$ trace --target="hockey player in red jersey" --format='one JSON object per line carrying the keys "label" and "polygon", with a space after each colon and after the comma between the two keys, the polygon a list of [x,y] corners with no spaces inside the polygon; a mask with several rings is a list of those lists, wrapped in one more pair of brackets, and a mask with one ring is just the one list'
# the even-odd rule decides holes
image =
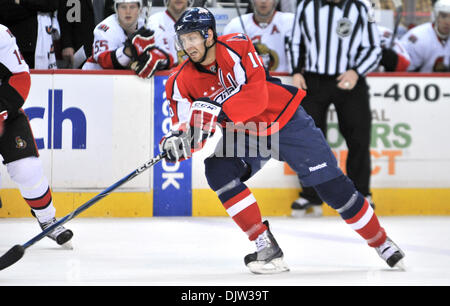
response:
{"label": "hockey player in red jersey", "polygon": [[[41,228],[44,229],[56,222],[55,211],[52,200],[52,194],[40,160],[34,137],[27,117],[21,107],[24,103],[28,95],[31,83],[29,69],[17,46],[15,38],[6,26],[0,25],[0,153],[3,157],[3,161],[11,178],[18,186],[22,196],[31,208],[31,212],[37,219]],[[47,236],[61,245],[67,243],[73,236],[73,232],[59,225]]]}
{"label": "hockey player in red jersey", "polygon": [[[201,148],[215,130],[217,122],[222,126],[223,136],[213,155],[205,159],[205,172],[208,183],[218,196],[227,212],[250,240],[256,242],[256,252],[247,255],[243,260],[252,273],[277,273],[289,270],[283,259],[283,253],[270,230],[268,221],[263,222],[256,199],[244,182],[258,171],[272,157],[287,162],[299,175],[306,186],[313,186],[324,201],[339,212],[343,219],[375,249],[383,260],[391,267],[397,266],[405,254],[387,236],[372,208],[340,169],[321,131],[315,127],[313,120],[304,111],[300,104],[305,92],[294,87],[282,84],[279,80],[269,76],[248,37],[237,33],[217,37],[214,16],[206,8],[193,8],[187,10],[175,24],[178,44],[189,57],[169,78],[166,85],[166,92],[173,115],[173,128],[161,141],[161,150],[166,152],[168,161],[174,162],[189,158],[191,153]],[[270,151],[270,156],[251,149],[264,141]],[[238,136],[245,129],[244,138]]]}

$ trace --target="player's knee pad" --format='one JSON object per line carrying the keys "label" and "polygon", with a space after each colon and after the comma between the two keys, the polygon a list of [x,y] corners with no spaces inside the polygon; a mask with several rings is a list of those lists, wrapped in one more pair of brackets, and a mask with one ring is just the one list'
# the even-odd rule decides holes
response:
{"label": "player's knee pad", "polygon": [[334,209],[338,211],[341,215],[344,219],[346,215],[354,215],[356,211],[360,210],[364,202],[364,198],[361,193],[357,191],[352,181],[345,175],[341,175],[341,176],[324,183],[314,186],[317,192],[321,199]]}
{"label": "player's knee pad", "polygon": [[234,182],[239,182],[242,177],[246,175],[249,170],[249,166],[242,160],[238,158],[223,158],[211,157],[206,159],[205,160],[205,173],[209,186],[216,192],[224,187],[229,184],[231,184]]}
{"label": "player's knee pad", "polygon": [[18,185],[20,190],[22,194],[25,198],[33,198],[38,197],[45,193],[49,187],[48,182],[43,172],[42,164],[39,158],[35,157],[28,157],[6,164],[7,170],[12,180]]}

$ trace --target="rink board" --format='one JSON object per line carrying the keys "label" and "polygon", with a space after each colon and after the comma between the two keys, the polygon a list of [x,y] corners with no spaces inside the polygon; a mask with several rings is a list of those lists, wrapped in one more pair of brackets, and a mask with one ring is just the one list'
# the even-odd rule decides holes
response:
{"label": "rink board", "polygon": [[[36,71],[32,72],[32,87],[24,109],[30,119],[46,175],[50,183],[59,216],[67,214],[121,178],[159,152],[158,141],[170,127],[170,113],[164,91],[167,73],[144,81],[127,72],[105,71],[88,73],[71,70],[52,71]],[[372,144],[372,188],[379,215],[450,215],[450,142],[444,140],[448,138],[450,105],[449,74],[420,75],[416,74],[383,74],[369,76],[373,114]],[[221,216],[226,214],[215,194],[209,189],[205,178],[203,161],[214,148],[216,137],[207,143],[207,147],[194,155],[194,159],[175,165],[161,163],[137,177],[82,214],[87,217],[210,216]],[[298,197],[299,183],[292,171],[283,163],[272,160],[254,177],[247,182],[254,193],[264,215],[290,215],[290,203]],[[7,173],[5,167],[0,168],[3,206],[0,210],[0,217],[29,217],[29,210]],[[337,131],[336,113],[330,109],[328,140],[340,166],[344,169],[347,152],[344,141]],[[325,215],[335,215],[332,210],[325,206]],[[283,81],[289,83],[290,77],[282,77]]]}
{"label": "rink board", "polygon": [[[377,215],[383,216],[418,215],[450,215],[449,201],[450,197],[450,190],[445,188],[437,189],[433,188],[425,189],[394,189],[374,189]],[[127,192],[113,193],[82,213],[79,217],[153,217],[153,197],[152,192],[131,193]],[[254,188],[252,190],[259,204],[263,216],[287,216],[291,214],[290,205],[298,196],[299,189],[268,189]],[[194,189],[192,195],[192,216],[202,217],[207,216],[227,216],[226,212],[214,192],[208,189]],[[0,210],[0,218],[9,217],[30,217],[30,210],[17,189],[4,189],[1,193],[3,206]],[[61,192],[54,192],[53,196],[58,218],[64,216],[96,195],[95,193]],[[323,210],[324,216],[333,216],[338,214],[325,204]]]}

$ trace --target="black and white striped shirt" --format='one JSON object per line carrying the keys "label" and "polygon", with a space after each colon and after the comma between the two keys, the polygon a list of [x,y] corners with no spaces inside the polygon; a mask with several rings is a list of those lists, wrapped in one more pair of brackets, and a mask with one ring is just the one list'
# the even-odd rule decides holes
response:
{"label": "black and white striped shirt", "polygon": [[293,32],[292,44],[295,72],[300,72],[303,67],[307,72],[329,75],[338,75],[352,68],[360,75],[365,75],[376,68],[381,58],[380,40],[376,24],[373,19],[373,11],[367,0],[341,0],[339,4],[330,3],[325,0],[301,0],[297,8]]}

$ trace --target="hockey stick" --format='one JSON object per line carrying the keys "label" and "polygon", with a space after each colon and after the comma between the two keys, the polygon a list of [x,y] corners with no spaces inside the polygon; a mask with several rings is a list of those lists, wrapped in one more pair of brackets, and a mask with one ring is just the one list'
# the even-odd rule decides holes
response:
{"label": "hockey stick", "polygon": [[14,264],[22,258],[26,249],[45,237],[57,227],[64,224],[74,218],[82,212],[90,207],[94,204],[108,195],[113,191],[125,183],[131,180],[143,172],[159,162],[166,157],[167,153],[163,152],[150,160],[121,179],[79,207],[47,228],[24,244],[22,245],[15,245],[0,258],[0,271]]}
{"label": "hockey stick", "polygon": [[248,36],[246,30],[242,17],[239,7],[237,0],[234,0],[236,10],[241,24],[241,26],[244,32],[244,34]]}
{"label": "hockey stick", "polygon": [[143,7],[145,20],[145,24],[148,29],[149,27],[150,20],[150,16],[152,5],[152,0],[144,0],[143,3]]}
{"label": "hockey stick", "polygon": [[396,15],[396,17],[393,32],[389,48],[391,48],[394,46],[396,35],[397,37],[398,28],[401,20],[403,9],[402,0],[392,0],[393,4],[394,3]]}

